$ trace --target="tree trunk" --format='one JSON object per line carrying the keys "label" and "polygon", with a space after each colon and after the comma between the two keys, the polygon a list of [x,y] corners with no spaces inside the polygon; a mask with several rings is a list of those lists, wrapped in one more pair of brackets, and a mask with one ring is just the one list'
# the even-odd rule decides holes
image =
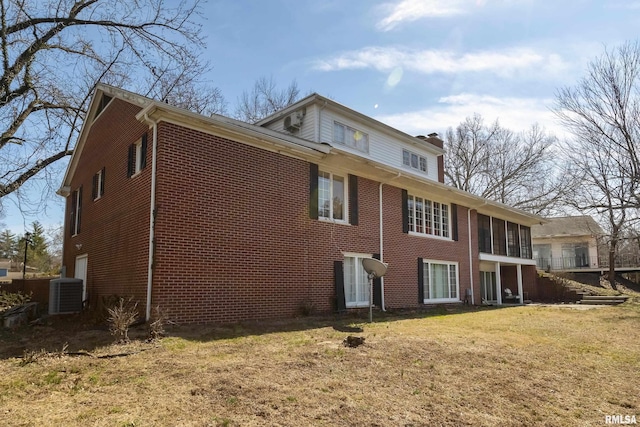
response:
{"label": "tree trunk", "polygon": [[609,266],[608,279],[612,288],[612,289],[617,290],[615,278],[616,274],[615,269],[615,244],[611,242],[611,245],[609,253]]}

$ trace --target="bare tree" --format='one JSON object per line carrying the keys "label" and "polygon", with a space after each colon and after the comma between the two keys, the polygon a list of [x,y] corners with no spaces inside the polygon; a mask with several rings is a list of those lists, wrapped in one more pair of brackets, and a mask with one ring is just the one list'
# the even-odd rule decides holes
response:
{"label": "bare tree", "polygon": [[586,75],[575,86],[562,88],[557,93],[554,111],[566,128],[576,137],[567,143],[566,151],[585,184],[576,188],[573,200],[574,206],[582,211],[596,213],[606,220],[609,237],[609,281],[615,287],[615,269],[616,249],[623,235],[624,227],[638,220],[640,164],[637,151],[640,140],[640,45],[636,42],[626,44],[605,53],[590,63]]}
{"label": "bare tree", "polygon": [[567,187],[560,177],[560,165],[555,148],[556,138],[550,135],[537,125],[532,125],[526,132],[516,133],[500,126],[498,120],[487,126],[482,116],[477,114],[468,118],[454,129],[449,127],[446,136],[446,158],[445,177],[451,185],[480,196],[538,214],[546,214],[557,208],[560,200]]}
{"label": "bare tree", "polygon": [[296,80],[292,81],[287,88],[279,90],[273,77],[268,78],[264,77],[259,78],[255,83],[251,91],[244,91],[238,99],[237,105],[234,113],[234,117],[245,122],[254,123],[282,109],[295,102],[299,99],[300,92]]}
{"label": "bare tree", "polygon": [[117,85],[179,103],[183,102],[184,93],[176,95],[184,86],[195,82],[197,73],[204,65],[199,62],[197,52],[203,45],[198,26],[191,20],[198,15],[200,0],[41,0],[37,1],[1,0],[0,5],[0,59],[2,63],[0,74],[0,209],[4,197],[10,195],[25,196],[20,190],[26,183],[33,183],[42,195],[48,187],[41,181],[58,176],[50,166],[70,155],[84,117],[92,91],[98,81]]}

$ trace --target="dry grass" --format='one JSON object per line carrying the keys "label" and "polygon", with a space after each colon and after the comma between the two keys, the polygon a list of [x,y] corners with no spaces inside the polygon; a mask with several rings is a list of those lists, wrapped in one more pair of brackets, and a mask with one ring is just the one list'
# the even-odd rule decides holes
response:
{"label": "dry grass", "polygon": [[[24,330],[19,333],[2,333],[0,368],[0,425],[59,425],[134,426],[172,425],[191,426],[279,425],[408,426],[503,426],[540,425],[544,426],[605,425],[605,414],[640,415],[638,384],[640,380],[640,307],[627,304],[584,311],[538,307],[458,310],[381,316],[371,325],[358,318],[313,318],[253,325],[183,327],[170,331],[170,336],[150,345],[137,340],[126,346],[109,344],[108,331],[64,329],[66,336],[60,336],[59,326]],[[28,364],[8,355],[25,347],[42,352]],[[341,345],[347,335],[366,336],[365,344],[354,349]],[[88,350],[94,357],[60,355],[64,340],[69,342],[67,351]],[[132,354],[108,359],[95,356],[126,353]],[[360,334],[344,326],[364,328]]]}

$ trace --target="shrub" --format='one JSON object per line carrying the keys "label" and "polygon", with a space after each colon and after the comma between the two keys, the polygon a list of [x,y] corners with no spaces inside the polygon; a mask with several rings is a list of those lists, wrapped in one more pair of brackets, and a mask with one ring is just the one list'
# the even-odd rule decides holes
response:
{"label": "shrub", "polygon": [[27,303],[31,300],[32,294],[26,295],[20,292],[14,293],[9,293],[5,291],[0,291],[0,311],[3,311],[7,309]]}
{"label": "shrub", "polygon": [[129,342],[128,331],[131,325],[134,324],[138,317],[137,302],[133,302],[133,297],[130,297],[125,301],[124,297],[119,299],[115,306],[109,307],[107,309],[107,320],[111,334],[116,337],[116,342],[120,342],[124,343]]}

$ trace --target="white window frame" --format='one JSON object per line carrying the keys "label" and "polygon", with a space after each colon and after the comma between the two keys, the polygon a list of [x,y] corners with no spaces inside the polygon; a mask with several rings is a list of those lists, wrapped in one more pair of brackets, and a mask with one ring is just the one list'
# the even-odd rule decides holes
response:
{"label": "white window frame", "polygon": [[76,193],[74,210],[74,220],[72,232],[72,236],[75,236],[79,234],[78,230],[79,228],[79,216],[78,214],[80,210],[81,206],[81,191],[79,186],[75,191]]}
{"label": "white window frame", "polygon": [[134,169],[132,177],[140,173],[142,169],[142,139],[140,139],[134,144],[135,148],[134,153]]}
{"label": "white window frame", "polygon": [[93,201],[95,201],[101,198],[103,194],[102,191],[103,186],[102,183],[103,178],[102,169],[95,174],[98,177],[96,181],[96,196]]}
{"label": "white window frame", "polygon": [[[369,153],[369,134],[334,120],[333,133],[333,141],[337,143],[345,145],[360,152]],[[356,137],[359,133],[364,139],[364,144],[360,145]],[[341,135],[340,136],[336,130],[336,128],[342,128]]]}
{"label": "white window frame", "polygon": [[[459,270],[459,266],[458,262],[424,259],[423,262],[423,271],[424,303],[435,303],[456,302],[460,302],[460,291]],[[433,289],[431,285],[431,279],[433,275],[431,273],[431,264],[442,265],[447,265],[447,283],[448,297],[444,298],[430,298]],[[455,268],[455,290],[456,295],[452,297],[451,289],[452,285],[451,280],[452,277],[451,272],[451,267]]]}
{"label": "white window frame", "polygon": [[[319,170],[318,175],[318,220],[340,223],[348,223],[348,215],[349,211],[348,200],[348,174],[337,173],[327,170]],[[342,219],[338,219],[334,218],[334,207],[333,203],[334,193],[334,175],[343,179],[343,206]],[[327,178],[323,175],[329,175],[329,217],[323,216],[323,206],[320,197],[322,190],[320,183],[321,178]]]}
{"label": "white window frame", "polygon": [[[424,197],[417,196],[412,194],[408,194],[407,202],[408,204],[407,208],[409,216],[407,220],[409,225],[409,234],[419,236],[423,236],[446,240],[452,240],[451,221],[451,208],[450,204],[432,200]],[[422,211],[418,212],[416,200],[419,199],[422,201]],[[439,217],[439,227],[436,227],[436,218]],[[416,231],[420,223],[423,231]],[[427,232],[427,223],[430,223],[430,232]],[[436,215],[439,208],[439,216]],[[435,232],[439,229],[439,234]],[[442,214],[446,211],[446,215]],[[417,213],[421,213],[420,217]]]}
{"label": "white window frame", "polygon": [[[406,167],[417,171],[424,174],[428,174],[428,158],[412,151],[403,148],[402,153],[402,164]],[[414,158],[416,161],[414,167],[413,163]]]}
{"label": "white window frame", "polygon": [[[343,253],[344,258],[343,263],[343,277],[345,300],[345,304],[346,308],[354,308],[369,307],[369,298],[371,297],[369,294],[370,286],[368,277],[362,265],[362,258],[371,258],[373,254],[349,253]],[[356,270],[355,275],[356,283],[354,284],[356,297],[355,301],[349,301],[350,295],[349,288],[351,285],[350,277],[348,277],[349,271],[347,259],[353,259],[354,266]],[[364,299],[358,299],[358,295],[364,295],[367,297]]]}

